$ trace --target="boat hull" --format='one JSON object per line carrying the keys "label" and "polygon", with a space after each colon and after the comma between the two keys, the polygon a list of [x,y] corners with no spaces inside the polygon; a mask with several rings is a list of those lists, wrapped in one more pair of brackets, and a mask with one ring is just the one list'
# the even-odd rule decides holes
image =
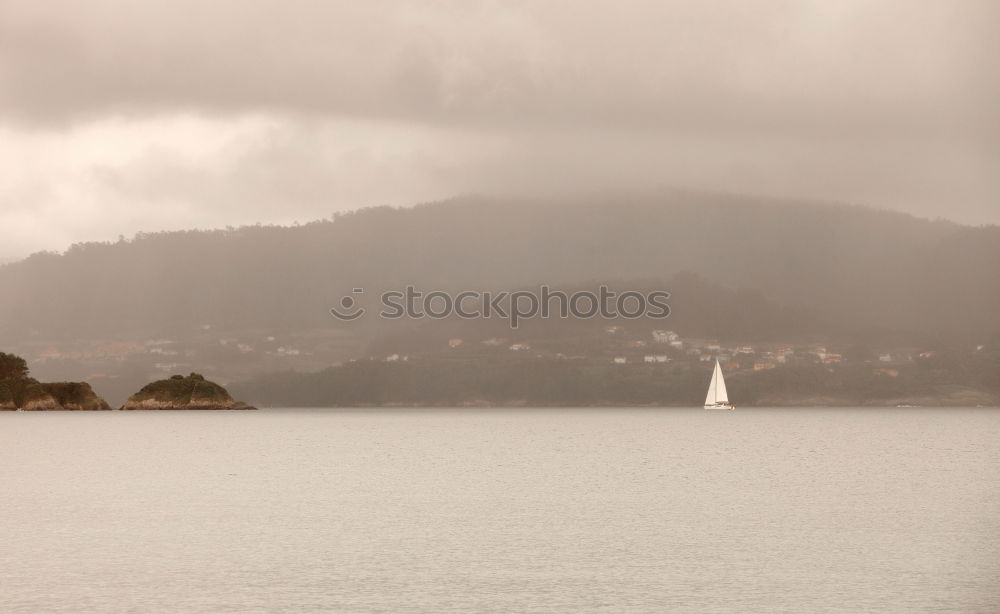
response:
{"label": "boat hull", "polygon": [[718,403],[714,404],[708,404],[704,405],[704,409],[730,410],[734,409],[733,405],[726,403]]}

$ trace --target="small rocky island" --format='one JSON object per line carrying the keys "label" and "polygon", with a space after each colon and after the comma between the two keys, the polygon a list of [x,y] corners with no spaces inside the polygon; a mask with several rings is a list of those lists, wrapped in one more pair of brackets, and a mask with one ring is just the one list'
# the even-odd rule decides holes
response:
{"label": "small rocky island", "polygon": [[42,383],[30,378],[0,380],[0,410],[19,410],[28,411],[61,410],[92,411],[113,409],[93,391],[90,385],[84,382],[72,382]]}
{"label": "small rocky island", "polygon": [[80,411],[109,410],[112,409],[104,400],[95,394],[90,385],[84,382],[72,382],[42,383],[30,377],[26,361],[18,356],[0,352],[0,410],[13,411],[73,410]]}
{"label": "small rocky island", "polygon": [[207,380],[200,374],[192,373],[188,376],[176,375],[170,378],[153,382],[145,386],[137,393],[131,396],[121,408],[123,410],[205,410],[256,409],[244,403],[235,401],[221,385]]}

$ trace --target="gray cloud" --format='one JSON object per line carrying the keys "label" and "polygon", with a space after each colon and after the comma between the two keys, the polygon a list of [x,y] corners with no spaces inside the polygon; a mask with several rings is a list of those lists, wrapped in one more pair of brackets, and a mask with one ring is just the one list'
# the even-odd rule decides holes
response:
{"label": "gray cloud", "polygon": [[686,127],[691,121],[721,128],[827,130],[921,127],[934,130],[957,129],[965,121],[979,121],[996,101],[995,39],[989,27],[1000,15],[996,3],[971,0],[953,4],[930,2],[788,2],[772,0],[754,3],[632,2],[450,2],[430,3],[306,1],[291,2],[191,1],[164,3],[97,0],[86,4],[8,0],[0,14],[0,61],[6,113],[39,120],[122,112],[200,110],[224,112],[260,110],[402,118],[434,122],[566,122],[570,124]]}
{"label": "gray cloud", "polygon": [[991,29],[1000,21],[1000,5],[986,0],[947,3],[915,1],[607,2],[390,2],[183,0],[167,3],[97,0],[85,3],[6,0],[0,4],[0,126],[6,133],[0,156],[13,174],[0,182],[0,239],[33,227],[53,230],[36,247],[136,230],[317,217],[335,209],[382,202],[403,204],[465,191],[529,191],[667,184],[860,202],[974,222],[1000,222],[996,201],[1000,152],[998,41]]}

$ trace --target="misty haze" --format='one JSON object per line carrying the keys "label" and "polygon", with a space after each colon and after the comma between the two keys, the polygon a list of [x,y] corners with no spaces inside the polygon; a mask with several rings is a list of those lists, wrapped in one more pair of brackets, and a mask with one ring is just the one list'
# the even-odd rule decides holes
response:
{"label": "misty haze", "polygon": [[986,0],[954,2],[507,1],[87,2],[0,0],[0,478],[7,521],[0,530],[0,612],[994,612],[1000,610],[1000,307],[1000,5]]}

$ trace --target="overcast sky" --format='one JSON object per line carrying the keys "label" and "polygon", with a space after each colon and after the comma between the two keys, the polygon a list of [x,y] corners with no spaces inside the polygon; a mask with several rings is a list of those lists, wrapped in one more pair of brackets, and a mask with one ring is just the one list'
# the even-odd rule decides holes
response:
{"label": "overcast sky", "polygon": [[582,0],[388,2],[315,0],[70,1],[0,0],[0,258],[153,230],[312,220],[345,209],[381,204],[407,205],[464,193],[556,193],[569,189],[670,186],[853,202],[972,223],[1000,223],[1000,3],[987,0],[586,1]]}

